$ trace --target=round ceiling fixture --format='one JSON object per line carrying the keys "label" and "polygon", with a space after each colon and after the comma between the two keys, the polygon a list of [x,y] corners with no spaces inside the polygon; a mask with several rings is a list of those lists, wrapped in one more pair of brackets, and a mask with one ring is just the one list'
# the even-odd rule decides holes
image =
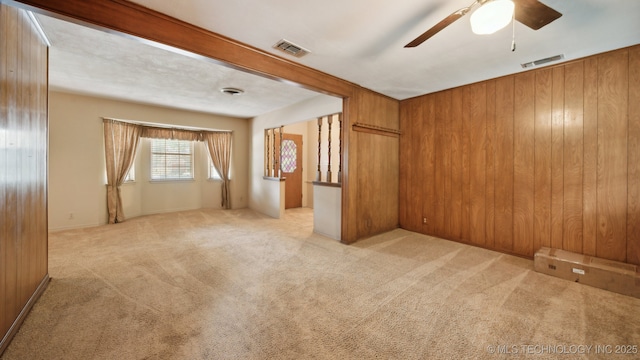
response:
{"label": "round ceiling fixture", "polygon": [[473,12],[470,19],[472,31],[476,34],[481,35],[485,35],[492,34],[505,27],[513,20],[514,10],[514,3],[510,0],[494,0],[490,1],[482,2],[482,6]]}
{"label": "round ceiling fixture", "polygon": [[238,96],[244,94],[244,90],[236,88],[226,87],[228,88],[224,88],[220,89],[221,92],[226,94],[234,96]]}

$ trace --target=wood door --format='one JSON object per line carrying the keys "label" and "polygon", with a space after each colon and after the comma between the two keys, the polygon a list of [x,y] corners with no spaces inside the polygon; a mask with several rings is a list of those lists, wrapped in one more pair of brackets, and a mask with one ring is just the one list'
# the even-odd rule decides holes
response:
{"label": "wood door", "polygon": [[280,161],[282,172],[282,176],[286,178],[285,183],[285,209],[302,207],[302,135],[288,134],[283,134],[282,141],[280,148]]}

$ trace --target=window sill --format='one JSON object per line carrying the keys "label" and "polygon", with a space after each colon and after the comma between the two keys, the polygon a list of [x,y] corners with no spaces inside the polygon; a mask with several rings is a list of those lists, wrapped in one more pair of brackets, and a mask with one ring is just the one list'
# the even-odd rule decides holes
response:
{"label": "window sill", "polygon": [[193,179],[152,179],[148,181],[151,183],[163,183],[178,182],[182,183],[187,182],[195,182],[196,180],[192,178]]}

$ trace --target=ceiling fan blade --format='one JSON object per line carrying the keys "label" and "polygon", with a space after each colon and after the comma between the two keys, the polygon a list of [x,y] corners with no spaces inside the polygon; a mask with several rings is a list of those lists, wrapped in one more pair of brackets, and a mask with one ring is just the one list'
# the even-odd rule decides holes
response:
{"label": "ceiling fan blade", "polygon": [[451,14],[421,35],[403,47],[408,48],[416,47],[421,44],[425,41],[433,36],[437,33],[445,28],[466,14],[470,10],[470,6],[459,10]]}
{"label": "ceiling fan blade", "polygon": [[562,16],[562,14],[537,0],[514,0],[515,5],[515,19],[534,30],[538,30]]}

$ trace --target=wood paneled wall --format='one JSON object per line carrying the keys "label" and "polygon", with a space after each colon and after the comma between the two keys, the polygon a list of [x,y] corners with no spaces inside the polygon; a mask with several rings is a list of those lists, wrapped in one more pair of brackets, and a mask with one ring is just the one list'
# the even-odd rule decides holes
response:
{"label": "wood paneled wall", "polygon": [[401,106],[400,224],[403,228],[496,250],[531,257],[542,245],[640,265],[640,46],[635,46],[552,67],[534,70],[402,101]]}
{"label": "wood paneled wall", "polygon": [[351,185],[343,189],[342,200],[352,209],[343,220],[342,242],[349,243],[376,234],[397,228],[398,224],[399,152],[399,136],[381,131],[377,133],[370,133],[354,130],[353,124],[362,124],[380,128],[399,129],[399,101],[362,88],[350,101],[350,105],[354,106],[351,124],[345,132],[349,142],[347,163],[349,176],[345,179]]}
{"label": "wood paneled wall", "polygon": [[47,260],[47,166],[47,82],[48,50],[25,12],[0,4],[0,340],[0,354],[4,350],[26,314],[46,285],[48,279]]}

